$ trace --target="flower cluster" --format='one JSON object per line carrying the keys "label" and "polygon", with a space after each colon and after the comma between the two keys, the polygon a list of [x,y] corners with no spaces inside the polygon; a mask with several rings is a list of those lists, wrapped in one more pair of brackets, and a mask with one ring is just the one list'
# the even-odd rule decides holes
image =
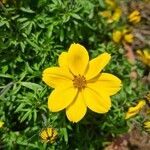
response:
{"label": "flower cluster", "polygon": [[115,30],[112,35],[113,39],[114,42],[118,43],[123,42],[132,43],[134,38],[134,37],[130,30],[125,28],[126,29],[119,30]]}
{"label": "flower cluster", "polygon": [[[125,25],[123,26],[113,30],[112,37],[113,41],[117,43],[129,43],[129,44],[133,43],[134,39],[134,36],[131,30],[129,24],[127,27],[123,27],[127,25]],[[139,11],[137,10],[135,10],[133,11],[129,14],[127,18],[128,22],[133,24],[134,25],[140,22],[141,20],[141,15]],[[118,14],[114,16],[119,16],[117,17],[119,21],[119,19],[121,15],[121,9],[119,7],[118,7],[116,11],[116,14]],[[103,15],[104,16],[108,16],[108,13],[107,12],[103,12],[102,16]],[[120,14],[119,12],[119,8],[120,10]]]}

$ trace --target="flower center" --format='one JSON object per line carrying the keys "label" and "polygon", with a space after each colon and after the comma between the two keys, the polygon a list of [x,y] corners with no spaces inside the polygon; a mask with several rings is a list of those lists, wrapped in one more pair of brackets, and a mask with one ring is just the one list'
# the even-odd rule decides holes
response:
{"label": "flower center", "polygon": [[73,83],[74,87],[79,89],[80,90],[86,87],[86,80],[84,76],[78,75],[79,76],[74,76]]}

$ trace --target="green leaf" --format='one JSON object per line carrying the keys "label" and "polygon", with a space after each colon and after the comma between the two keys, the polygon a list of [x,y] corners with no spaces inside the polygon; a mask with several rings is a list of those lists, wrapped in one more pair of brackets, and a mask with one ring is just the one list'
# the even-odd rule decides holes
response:
{"label": "green leaf", "polygon": [[40,50],[40,49],[37,44],[28,39],[25,40],[32,46],[38,50]]}
{"label": "green leaf", "polygon": [[1,28],[4,24],[5,26],[5,22],[0,22],[0,26]]}
{"label": "green leaf", "polygon": [[53,30],[53,27],[55,26],[51,25],[49,27],[48,25],[47,37],[50,38],[52,34]]}
{"label": "green leaf", "polygon": [[13,76],[8,74],[0,74],[0,77],[9,78],[13,78]]}
{"label": "green leaf", "polygon": [[104,8],[105,8],[105,5],[104,0],[98,0],[101,7]]}
{"label": "green leaf", "polygon": [[64,137],[65,142],[68,143],[68,136],[67,129],[66,128],[62,128],[62,130]]}
{"label": "green leaf", "polygon": [[22,102],[17,108],[15,111],[16,112],[22,111],[25,106],[24,102],[23,104]]}
{"label": "green leaf", "polygon": [[33,110],[29,109],[28,110],[23,116],[20,121],[22,122],[26,120],[30,115],[32,112],[32,111]]}
{"label": "green leaf", "polygon": [[5,86],[3,90],[0,91],[0,99],[2,99],[2,98],[8,91],[12,86],[13,84],[13,82],[11,82]]}
{"label": "green leaf", "polygon": [[28,20],[28,18],[20,18],[16,21],[21,22],[23,22]]}
{"label": "green leaf", "polygon": [[20,30],[21,28],[21,30],[25,28],[32,23],[29,21],[26,22],[24,22],[21,27]]}
{"label": "green leaf", "polygon": [[62,42],[64,39],[64,32],[63,28],[60,32],[60,41]]}
{"label": "green leaf", "polygon": [[22,12],[31,13],[36,13],[34,11],[29,8],[27,8],[21,7],[20,10],[24,11]]}
{"label": "green leaf", "polygon": [[34,122],[36,122],[37,116],[37,110],[35,110],[37,109],[33,110],[33,116]]}
{"label": "green leaf", "polygon": [[40,85],[35,83],[29,82],[20,82],[21,85],[34,91],[41,90],[44,88]]}
{"label": "green leaf", "polygon": [[78,14],[72,13],[74,14],[71,14],[72,17],[79,20],[83,20],[82,19]]}

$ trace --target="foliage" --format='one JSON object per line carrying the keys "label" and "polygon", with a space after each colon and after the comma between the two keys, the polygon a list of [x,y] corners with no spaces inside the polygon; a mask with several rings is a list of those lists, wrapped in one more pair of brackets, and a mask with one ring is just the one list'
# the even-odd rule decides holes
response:
{"label": "foliage", "polygon": [[[77,149],[81,150],[86,149],[101,149],[109,139],[111,139],[122,133],[127,132],[128,126],[124,118],[128,107],[133,104],[137,100],[144,95],[141,91],[148,91],[148,85],[144,85],[140,80],[144,73],[142,65],[138,64],[134,67],[137,71],[139,77],[135,80],[131,80],[130,75],[133,65],[129,63],[124,55],[122,47],[111,42],[111,32],[119,23],[108,24],[105,19],[100,16],[99,12],[105,9],[105,4],[103,0],[87,0],[74,0],[70,1],[64,0],[36,0],[38,1],[30,0],[15,0],[11,1],[7,0],[5,4],[0,3],[0,67],[0,118],[5,122],[4,127],[0,129],[1,136],[0,149],[57,149]],[[64,112],[58,113],[50,113],[47,107],[47,97],[51,90],[41,80],[43,70],[48,67],[56,65],[58,56],[61,52],[66,50],[72,42],[83,44],[89,51],[91,57],[94,58],[99,54],[106,51],[112,55],[112,59],[110,63],[104,71],[113,73],[121,79],[123,83],[123,87],[120,93],[112,97],[112,102],[113,104],[111,110],[105,115],[94,114],[89,111],[87,116],[82,121],[77,124],[70,123],[65,117]],[[42,128],[49,126],[57,129],[58,133],[58,138],[54,144],[46,143],[42,143],[39,137],[39,134]]]}

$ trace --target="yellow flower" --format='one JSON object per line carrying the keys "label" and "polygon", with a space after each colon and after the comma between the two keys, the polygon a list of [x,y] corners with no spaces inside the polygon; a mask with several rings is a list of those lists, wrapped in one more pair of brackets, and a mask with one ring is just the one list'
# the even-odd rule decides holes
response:
{"label": "yellow flower", "polygon": [[114,30],[112,37],[113,37],[113,41],[117,43],[119,43],[121,40],[122,36],[122,32],[118,30],[116,30],[115,32]]}
{"label": "yellow flower", "polygon": [[126,119],[128,119],[134,116],[138,113],[139,113],[139,112],[143,107],[146,103],[144,100],[140,100],[138,104],[134,107],[131,107],[129,108],[127,113],[126,114],[125,120]]}
{"label": "yellow flower", "polygon": [[56,130],[54,128],[49,127],[42,129],[42,130],[39,135],[44,142],[47,142],[54,143],[56,139],[58,134]]}
{"label": "yellow flower", "polygon": [[114,12],[112,16],[112,20],[115,21],[119,21],[120,17],[121,17],[122,11],[118,6],[114,11]]}
{"label": "yellow flower", "polygon": [[131,43],[133,42],[133,39],[134,37],[130,30],[125,28],[126,29],[123,29],[122,33],[124,42]]}
{"label": "yellow flower", "polygon": [[144,49],[143,51],[139,50],[137,50],[137,53],[140,60],[146,65],[150,67],[150,50],[148,49]]}
{"label": "yellow flower", "polygon": [[144,121],[144,128],[147,130],[145,131],[150,131],[150,121],[146,121],[145,123]]}
{"label": "yellow flower", "polygon": [[59,57],[58,64],[59,62],[59,67],[53,67],[45,69],[43,73],[43,81],[48,85],[55,88],[50,95],[48,99],[48,108],[53,112],[57,112],[62,110],[66,108],[66,114],[68,119],[73,122],[78,122],[83,118],[87,111],[87,107],[93,111],[99,113],[107,113],[111,106],[111,101],[110,96],[113,95],[119,91],[121,87],[121,81],[115,76],[111,74],[107,73],[101,73],[102,69],[106,66],[109,61],[111,57],[108,53],[104,53],[93,59],[89,62],[89,56],[87,51],[82,45],[78,44],[72,44],[67,52],[63,52]]}
{"label": "yellow flower", "polygon": [[102,12],[100,12],[100,15],[105,18],[107,18],[107,22],[110,23],[119,21],[120,17],[121,17],[122,11],[118,6],[115,0],[105,0],[105,2],[107,5],[107,10],[106,10]]}
{"label": "yellow flower", "polygon": [[114,42],[119,43],[123,42],[132,43],[134,38],[133,34],[128,30],[126,29],[122,30],[124,31],[117,30],[112,33],[112,37]]}
{"label": "yellow flower", "polygon": [[140,23],[141,17],[140,12],[136,10],[135,10],[128,16],[129,22],[130,22],[134,24],[138,23],[139,21]]}
{"label": "yellow flower", "polygon": [[4,122],[2,121],[0,121],[0,128],[2,128],[4,124]]}
{"label": "yellow flower", "polygon": [[107,22],[110,23],[114,22],[115,20],[115,22],[119,21],[120,18],[122,13],[121,9],[118,7],[117,8],[116,7],[114,11],[110,10],[107,10],[100,13],[101,16],[108,19]]}
{"label": "yellow flower", "polygon": [[130,34],[125,34],[124,37],[124,41],[128,43],[132,43],[133,42],[133,38],[134,38],[133,34],[129,33]]}
{"label": "yellow flower", "polygon": [[108,6],[109,4],[109,7],[114,8],[116,7],[116,1],[114,0],[105,0],[105,2]]}

